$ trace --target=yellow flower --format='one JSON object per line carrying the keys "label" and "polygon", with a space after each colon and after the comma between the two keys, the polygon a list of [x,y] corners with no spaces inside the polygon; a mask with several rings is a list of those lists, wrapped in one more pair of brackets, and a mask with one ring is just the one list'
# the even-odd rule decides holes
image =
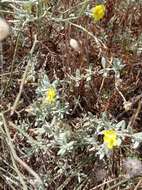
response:
{"label": "yellow flower", "polygon": [[56,101],[57,93],[55,88],[54,87],[50,87],[45,94],[45,97],[43,99],[43,104],[51,104],[55,102]]}
{"label": "yellow flower", "polygon": [[103,131],[104,138],[103,136],[104,143],[106,144],[106,145],[108,149],[112,149],[113,147],[117,145],[117,135],[115,131],[113,130],[107,130]]}
{"label": "yellow flower", "polygon": [[105,10],[106,10],[104,5],[102,4],[98,5],[97,5],[91,9],[92,16],[95,21],[98,21],[103,18],[105,14]]}

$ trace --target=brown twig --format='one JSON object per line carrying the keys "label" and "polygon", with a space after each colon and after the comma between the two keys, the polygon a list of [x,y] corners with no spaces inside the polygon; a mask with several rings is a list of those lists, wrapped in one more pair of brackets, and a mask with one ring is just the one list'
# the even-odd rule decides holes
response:
{"label": "brown twig", "polygon": [[89,190],[95,190],[99,189],[103,186],[110,183],[115,181],[121,178],[119,176],[118,178],[112,179],[108,181],[106,181],[96,186]]}
{"label": "brown twig", "polygon": [[137,110],[136,111],[132,116],[128,125],[128,129],[129,128],[131,127],[131,129],[134,124],[136,119],[137,118],[142,106],[142,101],[140,100],[138,104]]}
{"label": "brown twig", "polygon": [[135,187],[134,190],[137,190],[141,183],[142,183],[142,179],[141,178]]}

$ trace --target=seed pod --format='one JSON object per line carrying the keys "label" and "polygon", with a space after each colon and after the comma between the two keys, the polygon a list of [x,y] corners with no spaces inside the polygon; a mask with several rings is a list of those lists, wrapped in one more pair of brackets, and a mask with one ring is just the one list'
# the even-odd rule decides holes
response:
{"label": "seed pod", "polygon": [[0,41],[1,41],[7,37],[9,33],[9,27],[5,20],[1,18],[0,19]]}
{"label": "seed pod", "polygon": [[77,41],[78,40],[72,39],[70,39],[70,45],[74,50],[79,51],[79,45]]}
{"label": "seed pod", "polygon": [[127,159],[123,160],[123,167],[126,174],[126,177],[130,178],[136,176],[141,175],[142,173],[142,162],[136,158],[128,158],[130,157],[126,158]]}

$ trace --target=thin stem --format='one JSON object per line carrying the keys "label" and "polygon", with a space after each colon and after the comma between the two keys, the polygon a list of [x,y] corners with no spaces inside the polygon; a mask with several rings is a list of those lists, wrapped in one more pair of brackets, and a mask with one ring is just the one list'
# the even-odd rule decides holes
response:
{"label": "thin stem", "polygon": [[21,32],[19,32],[17,36],[16,43],[15,47],[12,61],[10,70],[10,74],[9,79],[4,90],[4,96],[6,92],[11,83],[11,81],[13,73],[14,65],[16,57],[16,53],[17,53],[18,46],[20,35]]}
{"label": "thin stem", "polygon": [[116,90],[118,91],[124,102],[127,102],[126,98],[124,96],[117,86],[115,85]]}
{"label": "thin stem", "polygon": [[[0,42],[0,61],[1,73],[3,73],[3,55],[2,42]],[[1,91],[2,93],[3,85],[2,87],[3,79],[5,77],[1,76]],[[1,97],[2,97],[2,96],[1,95]]]}
{"label": "thin stem", "polygon": [[17,160],[17,156],[13,146],[12,142],[8,128],[4,115],[2,113],[2,118],[4,126],[5,131],[7,136],[7,142],[10,148],[11,152],[11,157],[13,164],[14,167],[18,176],[19,176],[20,181],[23,186],[23,190],[27,190],[27,186],[24,180],[22,175],[17,166],[15,160]]}
{"label": "thin stem", "polygon": [[11,109],[11,116],[13,114],[17,107],[19,101],[21,97],[22,92],[26,79],[29,68],[31,64],[31,58],[35,48],[37,41],[37,37],[35,34],[35,37],[33,45],[29,54],[29,61],[28,62],[24,73],[22,79],[19,90],[19,92]]}

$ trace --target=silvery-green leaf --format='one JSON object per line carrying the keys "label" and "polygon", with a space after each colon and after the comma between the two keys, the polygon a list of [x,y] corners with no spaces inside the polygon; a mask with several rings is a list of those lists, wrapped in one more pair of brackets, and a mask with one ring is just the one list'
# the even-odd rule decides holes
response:
{"label": "silvery-green leaf", "polygon": [[117,140],[117,145],[120,146],[122,142],[122,141],[119,137]]}
{"label": "silvery-green leaf", "polygon": [[138,132],[140,133],[134,133],[132,136],[132,138],[136,139],[138,141],[142,141],[142,132]]}
{"label": "silvery-green leaf", "polygon": [[121,129],[125,129],[126,125],[125,121],[123,120],[121,121],[115,125],[115,127],[117,130]]}
{"label": "silvery-green leaf", "polygon": [[106,58],[104,57],[101,58],[101,63],[103,68],[106,68]]}
{"label": "silvery-green leaf", "polygon": [[137,141],[133,142],[132,147],[133,149],[137,149],[139,145],[139,143],[140,142]]}

